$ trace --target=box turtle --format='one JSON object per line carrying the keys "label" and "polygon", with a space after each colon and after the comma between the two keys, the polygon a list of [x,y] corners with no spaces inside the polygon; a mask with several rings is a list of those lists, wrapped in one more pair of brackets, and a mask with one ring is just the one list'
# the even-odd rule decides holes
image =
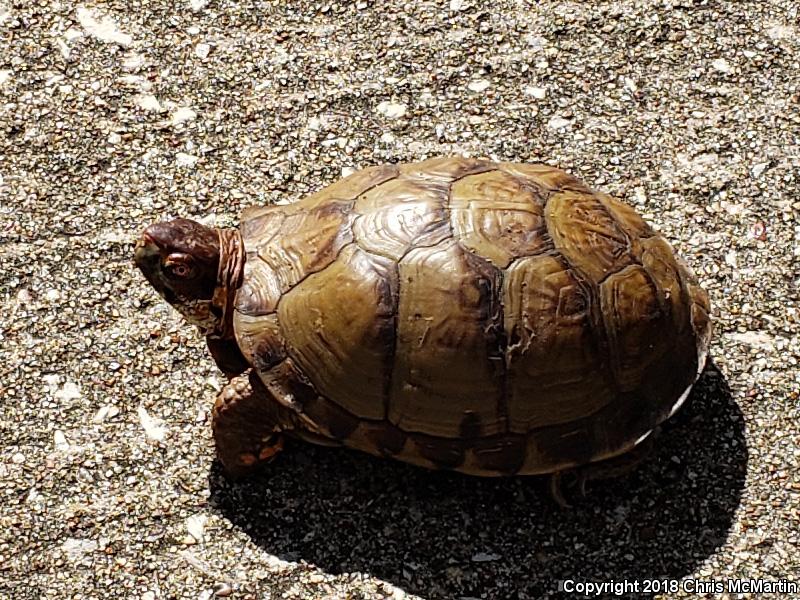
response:
{"label": "box turtle", "polygon": [[212,414],[217,456],[230,475],[242,476],[280,451],[284,434],[320,444],[344,446],[430,468],[452,469],[479,476],[554,474],[553,492],[558,500],[561,472],[589,473],[624,464],[646,438],[684,402],[705,361],[711,330],[708,297],[668,243],[630,207],[554,167],[449,157],[363,169],[296,203],[244,209],[239,230],[216,230],[183,218],[148,226],[137,245],[134,261],[155,289],[206,336],[211,355],[231,379],[218,396]]}

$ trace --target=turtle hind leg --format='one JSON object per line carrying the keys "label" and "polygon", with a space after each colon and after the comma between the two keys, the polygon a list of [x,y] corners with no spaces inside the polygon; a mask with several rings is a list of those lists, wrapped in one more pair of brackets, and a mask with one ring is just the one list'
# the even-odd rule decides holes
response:
{"label": "turtle hind leg", "polygon": [[586,483],[595,480],[611,479],[628,475],[651,454],[655,445],[654,441],[660,431],[658,427],[641,442],[623,454],[607,459],[577,467],[556,472],[551,475],[549,488],[551,496],[556,503],[563,508],[570,508],[571,506],[566,500],[564,493],[564,475],[572,476],[578,489],[579,495],[582,499],[586,494]]}
{"label": "turtle hind leg", "polygon": [[283,428],[278,417],[277,404],[261,381],[257,374],[251,370],[233,378],[218,395],[212,411],[212,425],[217,455],[227,474],[234,478],[240,478],[256,470],[258,466],[272,459],[283,447]]}

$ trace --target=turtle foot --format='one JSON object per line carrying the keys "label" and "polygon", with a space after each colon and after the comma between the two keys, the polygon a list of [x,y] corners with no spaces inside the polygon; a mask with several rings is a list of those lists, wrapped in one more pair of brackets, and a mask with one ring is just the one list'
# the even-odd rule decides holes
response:
{"label": "turtle foot", "polygon": [[228,475],[233,478],[241,478],[256,470],[259,466],[273,459],[283,448],[283,436],[280,428],[271,417],[270,400],[267,392],[256,375],[246,373],[232,379],[222,390],[216,400],[212,413],[212,424],[217,453],[219,459]]}
{"label": "turtle foot", "polygon": [[[564,491],[568,488],[576,487],[578,496],[583,499],[586,495],[586,482],[622,477],[630,473],[651,454],[654,447],[654,441],[660,431],[658,427],[645,438],[645,439],[628,451],[620,455],[611,458],[556,472],[550,476],[549,488],[551,497],[561,508],[568,509],[572,506],[566,499]],[[568,484],[564,481],[567,476],[572,480]]]}

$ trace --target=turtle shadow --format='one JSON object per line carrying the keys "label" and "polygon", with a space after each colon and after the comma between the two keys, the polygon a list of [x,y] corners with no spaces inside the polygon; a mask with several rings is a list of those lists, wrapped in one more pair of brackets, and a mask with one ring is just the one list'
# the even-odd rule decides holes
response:
{"label": "turtle shadow", "polygon": [[241,483],[229,483],[215,464],[210,476],[212,506],[266,551],[289,561],[305,560],[330,573],[364,572],[390,582],[406,591],[430,598],[525,598],[558,597],[560,580],[605,582],[611,580],[678,579],[690,573],[725,541],[743,489],[748,456],[744,434],[744,420],[720,371],[712,364],[704,372],[685,407],[664,427],[653,454],[635,472],[615,480],[592,482],[587,497],[570,510],[560,509],[548,496],[543,478],[482,479],[444,472],[433,472],[345,450],[294,445],[260,475]]}

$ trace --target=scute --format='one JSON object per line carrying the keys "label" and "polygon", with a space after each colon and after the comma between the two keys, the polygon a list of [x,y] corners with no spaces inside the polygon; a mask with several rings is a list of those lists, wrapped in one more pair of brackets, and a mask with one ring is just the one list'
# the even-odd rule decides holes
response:
{"label": "scute", "polygon": [[397,285],[397,268],[394,262],[365,253],[353,244],[343,250],[337,260],[322,271],[311,275],[284,295],[278,307],[278,320],[290,355],[306,376],[313,381],[319,393],[339,403],[352,414],[369,419],[383,419],[386,415],[385,407],[388,400],[387,384],[391,373],[390,361],[394,346]]}
{"label": "scute", "polygon": [[448,187],[437,180],[426,182],[416,178],[402,176],[374,188],[357,199],[354,209],[358,215],[354,227],[354,236],[359,246],[366,251],[399,261],[410,248],[417,246],[429,246],[437,244],[451,235],[450,226],[445,207],[448,191]]}
{"label": "scute", "polygon": [[454,237],[470,251],[490,261],[497,267],[504,268],[514,259],[544,252],[555,248],[545,226],[544,209],[546,194],[539,188],[525,184],[521,180],[501,171],[496,170],[474,175],[470,175],[456,181],[452,187],[449,206]]}
{"label": "scute", "polygon": [[348,202],[352,201],[369,190],[381,185],[398,176],[399,170],[395,165],[383,165],[368,168],[358,171],[313,194],[294,204],[288,206],[287,210],[291,211],[295,208],[309,210],[326,205],[333,201],[343,201]]}
{"label": "scute", "polygon": [[310,274],[322,270],[334,260],[341,249],[352,241],[352,222],[355,217],[352,213],[350,204],[339,202],[330,202],[309,210],[295,210],[279,219],[268,212],[242,224],[243,238],[247,252],[244,281],[236,300],[236,309],[240,312],[253,315],[273,312],[284,293]]}
{"label": "scute", "polygon": [[503,170],[511,174],[519,177],[553,192],[567,190],[571,190],[586,193],[593,193],[585,183],[573,176],[561,170],[548,165],[540,164],[510,163],[500,163],[499,167]]}
{"label": "scute", "polygon": [[506,359],[508,371],[508,412],[511,431],[524,433],[530,430],[561,423],[566,423],[594,413],[614,400],[615,390],[606,372],[606,367],[593,332],[591,292],[560,259],[550,256],[523,258],[513,263],[505,275],[503,288],[504,324],[507,342]]}
{"label": "scute", "polygon": [[448,183],[469,175],[496,169],[496,164],[486,160],[480,160],[461,157],[438,157],[424,161],[400,166],[400,173],[425,181],[433,182]]}
{"label": "scute", "polygon": [[638,265],[631,265],[619,272],[611,274],[600,286],[600,304],[609,343],[611,363],[618,389],[623,392],[635,391],[639,386],[649,365],[661,359],[670,347],[658,342],[668,337],[671,323],[668,314],[663,311],[657,289],[648,276],[644,268]]}
{"label": "scute", "polygon": [[499,297],[500,273],[488,263],[468,253],[451,239],[434,247],[413,249],[399,264],[400,293],[397,322],[397,337],[389,414],[389,420],[404,431],[413,431],[446,438],[458,438],[461,415],[469,410],[480,420],[482,435],[489,435],[505,429],[501,412],[503,356],[500,352],[501,321]]}
{"label": "scute", "polygon": [[634,264],[634,259],[629,252],[630,246],[627,236],[597,197],[590,193],[566,191],[557,193],[550,198],[545,211],[548,230],[553,239],[556,249],[580,272],[596,283],[600,283],[605,277],[629,265]]}

